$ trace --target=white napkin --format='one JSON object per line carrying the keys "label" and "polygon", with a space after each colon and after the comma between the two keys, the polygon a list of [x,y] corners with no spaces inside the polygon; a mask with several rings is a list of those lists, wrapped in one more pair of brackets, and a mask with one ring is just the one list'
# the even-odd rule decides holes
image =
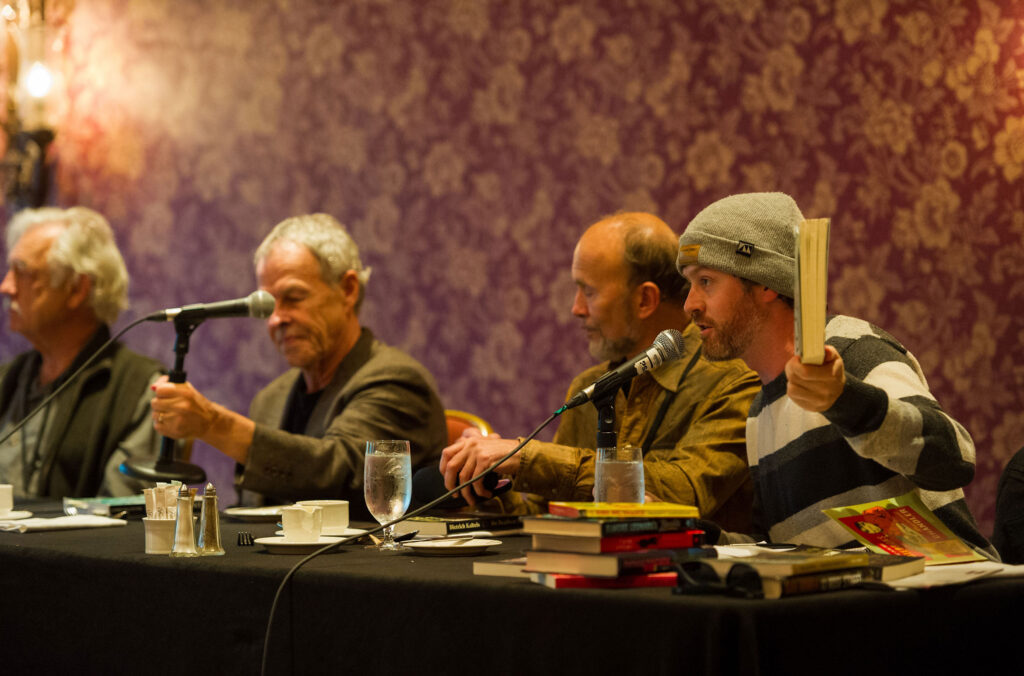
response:
{"label": "white napkin", "polygon": [[51,518],[30,518],[18,520],[0,520],[0,531],[17,532],[23,533],[28,532],[118,526],[126,526],[125,520],[92,515],[76,515]]}

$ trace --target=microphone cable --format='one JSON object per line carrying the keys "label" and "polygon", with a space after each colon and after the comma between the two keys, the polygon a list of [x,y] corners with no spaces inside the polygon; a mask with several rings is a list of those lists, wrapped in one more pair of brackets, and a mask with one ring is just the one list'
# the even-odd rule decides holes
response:
{"label": "microphone cable", "polygon": [[377,526],[362,534],[349,536],[321,548],[307,555],[290,568],[280,583],[275,593],[270,610],[266,630],[260,672],[261,676],[266,676],[273,622],[282,593],[290,580],[299,569],[308,562],[319,556],[358,539],[381,532],[385,529],[418,515],[442,502],[452,495],[482,478],[487,473],[493,471],[500,465],[521,450],[524,445],[530,441],[568,407],[563,406],[553,413],[514,448],[484,470],[428,503],[391,521]]}
{"label": "microphone cable", "polygon": [[[146,321],[155,321],[158,314],[166,313],[166,310],[161,313],[152,313],[137,319],[127,325],[102,345],[77,369],[59,386],[19,422],[0,438],[0,445],[5,442],[40,412],[86,369],[90,366],[115,342],[131,329]],[[267,297],[272,298],[265,292],[259,290],[249,295],[246,299],[257,304],[256,309],[260,312],[266,311]],[[262,318],[269,315],[261,315],[249,314],[253,317]],[[187,308],[174,308],[180,310]],[[273,310],[273,305],[268,309]],[[163,318],[157,321],[165,321]],[[231,303],[242,299],[237,299]]]}

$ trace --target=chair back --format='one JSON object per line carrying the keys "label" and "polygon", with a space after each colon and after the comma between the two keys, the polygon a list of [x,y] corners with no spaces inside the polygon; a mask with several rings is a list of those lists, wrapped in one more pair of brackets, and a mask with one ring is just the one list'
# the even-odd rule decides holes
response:
{"label": "chair back", "polygon": [[493,432],[492,426],[480,417],[464,411],[452,409],[447,409],[445,412],[448,436],[448,444],[450,445],[458,439],[467,428],[473,428],[479,431],[482,436],[486,436]]}
{"label": "chair back", "polygon": [[1000,555],[1004,563],[1013,564],[1024,564],[1024,447],[1016,452],[1004,469],[997,488],[995,524],[991,541]]}

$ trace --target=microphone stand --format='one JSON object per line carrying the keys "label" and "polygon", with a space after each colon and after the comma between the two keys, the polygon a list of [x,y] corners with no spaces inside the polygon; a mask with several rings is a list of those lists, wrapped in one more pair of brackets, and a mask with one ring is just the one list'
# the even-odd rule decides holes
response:
{"label": "microphone stand", "polygon": [[592,401],[598,412],[598,427],[596,449],[608,448],[617,449],[617,434],[615,430],[615,412],[614,408],[615,392],[613,392],[609,395],[599,400]]}
{"label": "microphone stand", "polygon": [[[134,478],[156,482],[177,480],[187,484],[201,483],[206,481],[205,471],[199,466],[174,459],[176,440],[163,436],[159,455],[156,461],[127,460],[120,465],[121,472]],[[173,383],[186,383],[186,373],[184,369],[184,360],[189,348],[190,336],[204,319],[187,319],[180,315],[174,319],[176,332],[174,369],[169,373],[169,381]]]}

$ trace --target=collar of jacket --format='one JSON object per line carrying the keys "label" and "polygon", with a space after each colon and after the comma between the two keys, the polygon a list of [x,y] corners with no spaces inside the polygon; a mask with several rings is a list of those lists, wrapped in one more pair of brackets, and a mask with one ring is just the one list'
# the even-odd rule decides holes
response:
{"label": "collar of jacket", "polygon": [[[18,355],[0,375],[4,385],[0,393],[0,410],[4,410],[10,405],[18,380],[17,374],[24,368],[38,368],[42,356],[34,349]],[[81,349],[70,365],[48,388],[51,392],[61,385],[105,343],[110,339],[110,331],[108,326],[103,323]],[[91,365],[87,372],[81,375],[77,384],[73,384],[69,389],[77,392],[91,375],[104,368],[109,368],[112,357],[119,347],[119,343],[114,343]],[[69,395],[66,389],[59,399],[64,399]]]}
{"label": "collar of jacket", "polygon": [[650,371],[650,375],[660,387],[674,393],[678,391],[681,384],[680,380],[683,373],[687,368],[694,354],[701,346],[700,332],[694,324],[690,323],[682,332],[684,340],[684,348],[679,358]]}

